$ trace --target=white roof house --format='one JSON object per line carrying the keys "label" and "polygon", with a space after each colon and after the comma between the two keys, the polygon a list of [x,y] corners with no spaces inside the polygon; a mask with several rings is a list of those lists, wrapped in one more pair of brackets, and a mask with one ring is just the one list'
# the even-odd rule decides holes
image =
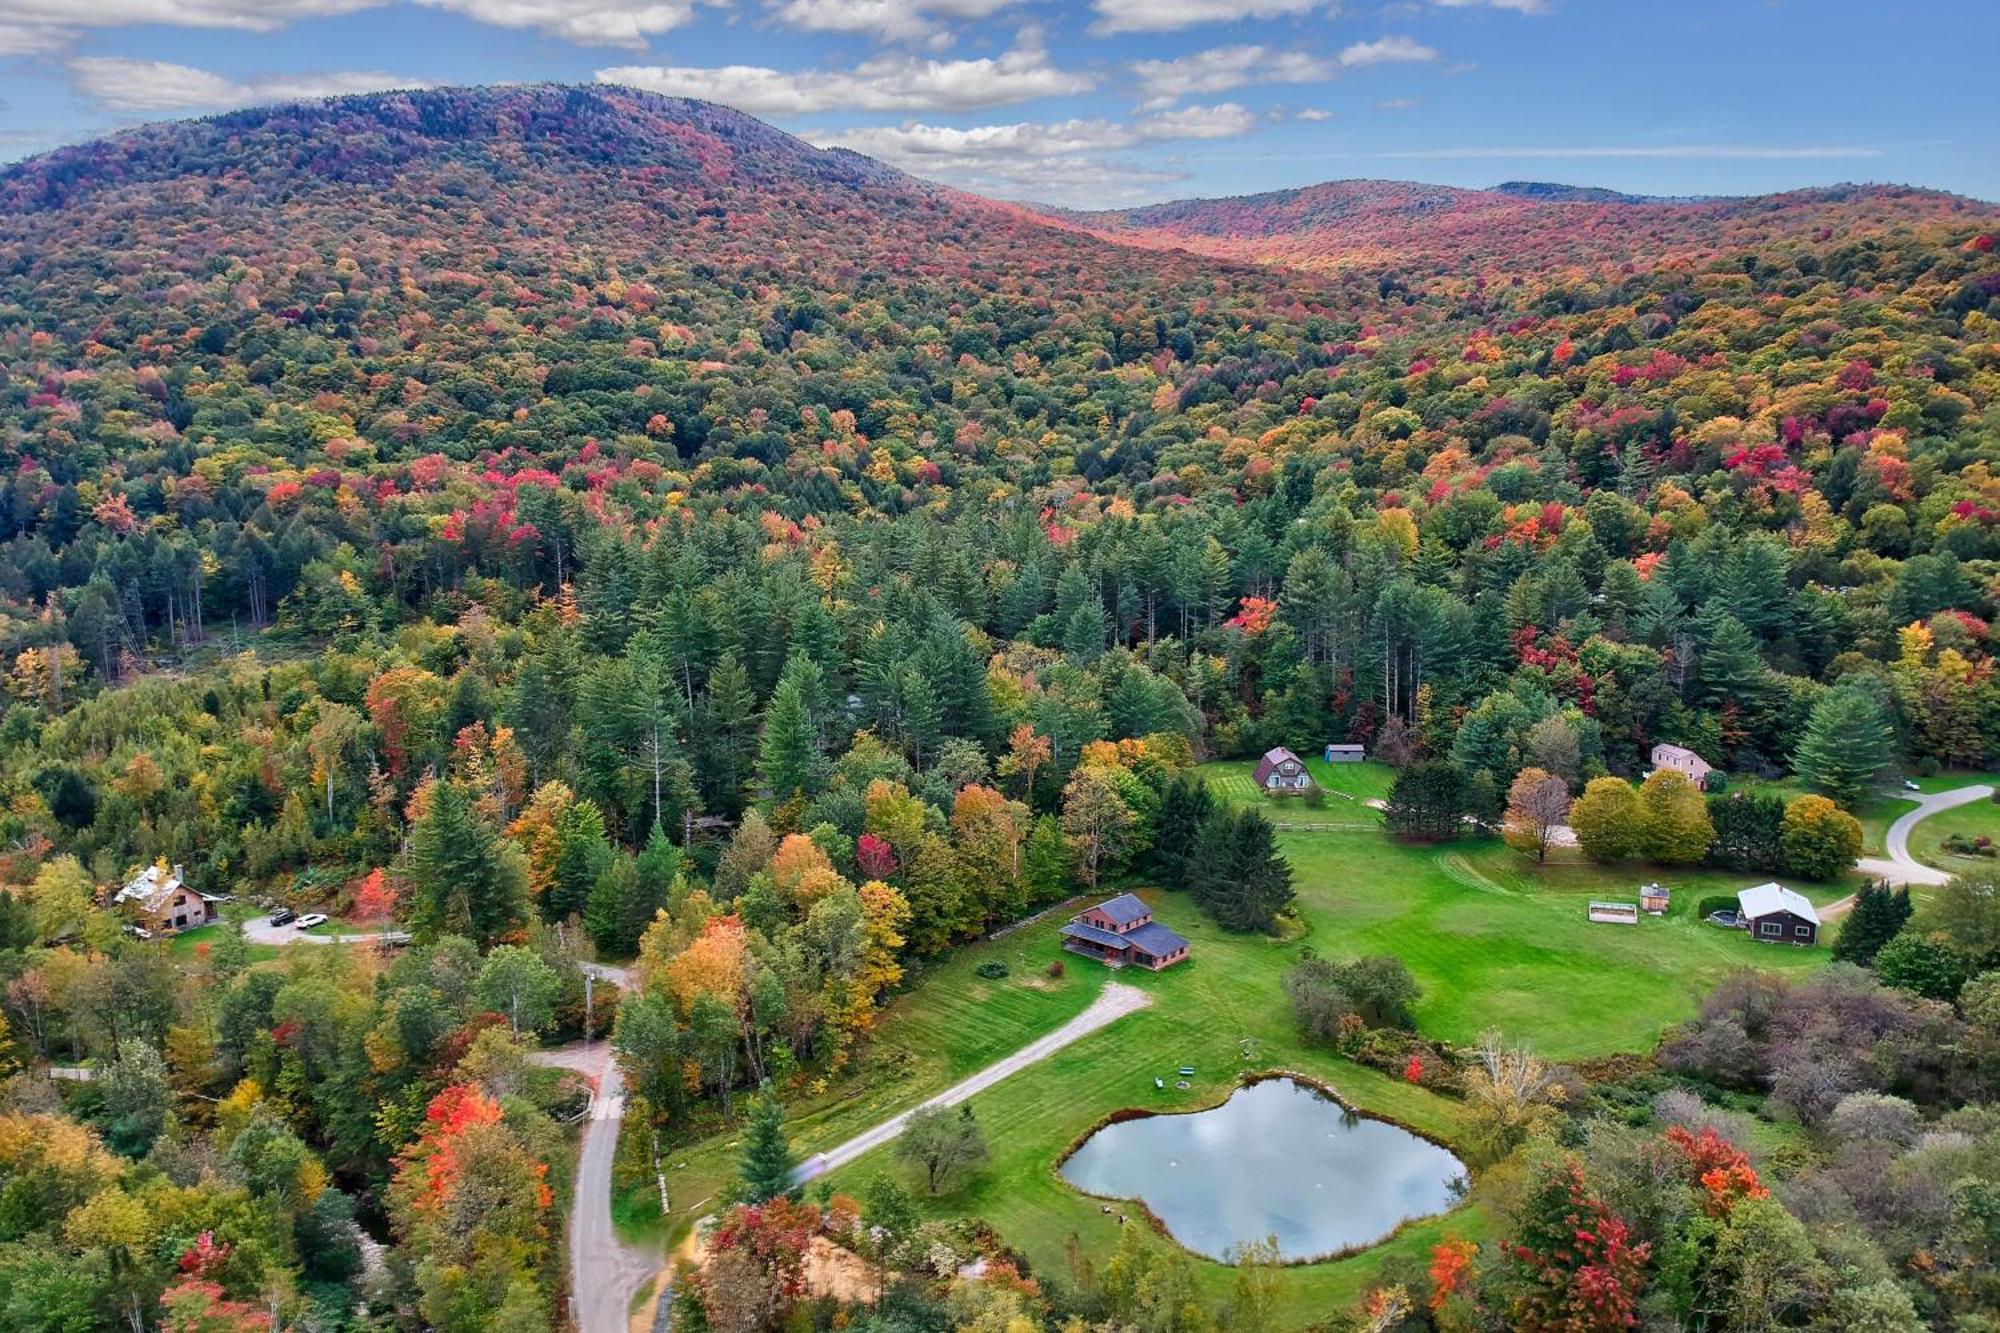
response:
{"label": "white roof house", "polygon": [[[174,865],[170,871],[164,862],[156,862],[138,870],[113,898],[114,904],[135,904],[147,913],[157,911],[184,887],[182,866]],[[219,896],[196,891],[196,896],[207,902],[223,901]]]}
{"label": "white roof house", "polygon": [[1801,894],[1774,882],[1741,890],[1738,895],[1741,915],[1752,920],[1778,912],[1788,912],[1819,926],[1820,920],[1811,902]]}

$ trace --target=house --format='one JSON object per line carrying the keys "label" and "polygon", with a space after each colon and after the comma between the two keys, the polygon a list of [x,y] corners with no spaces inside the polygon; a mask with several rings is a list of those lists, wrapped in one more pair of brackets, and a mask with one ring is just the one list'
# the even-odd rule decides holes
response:
{"label": "house", "polygon": [[1671,898],[1669,889],[1657,883],[1649,883],[1640,888],[1640,903],[1643,910],[1650,915],[1664,915],[1669,911]]}
{"label": "house", "polygon": [[1339,744],[1329,743],[1324,748],[1323,758],[1326,763],[1330,764],[1363,762],[1365,758],[1365,747],[1359,744]]}
{"label": "house", "polygon": [[169,867],[161,860],[136,872],[113,898],[113,905],[122,908],[133,923],[155,933],[169,933],[206,925],[217,918],[216,904],[224,899],[187,888],[180,864]]}
{"label": "house", "polygon": [[1267,793],[1300,793],[1311,790],[1315,785],[1301,760],[1287,748],[1277,747],[1265,753],[1254,772],[1254,781],[1258,788]]}
{"label": "house", "polygon": [[1186,938],[1153,920],[1150,908],[1138,896],[1126,893],[1084,910],[1061,929],[1064,949],[1095,958],[1115,968],[1131,964],[1158,971],[1187,958],[1189,946]]}
{"label": "house", "polygon": [[1739,891],[1739,924],[1751,932],[1753,939],[1767,943],[1789,943],[1800,946],[1816,945],[1820,920],[1811,902],[1803,896],[1776,883],[1768,883]]}
{"label": "house", "polygon": [[1651,760],[1654,770],[1667,770],[1679,772],[1686,776],[1699,788],[1705,788],[1707,778],[1712,771],[1712,766],[1695,753],[1683,747],[1660,742],[1651,749]]}

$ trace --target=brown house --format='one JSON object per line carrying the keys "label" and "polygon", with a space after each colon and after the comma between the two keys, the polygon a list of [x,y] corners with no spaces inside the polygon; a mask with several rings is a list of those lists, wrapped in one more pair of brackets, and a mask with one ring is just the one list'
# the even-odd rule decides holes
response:
{"label": "brown house", "polygon": [[1753,939],[1765,943],[1788,943],[1803,947],[1815,945],[1820,921],[1811,902],[1803,896],[1775,882],[1739,891],[1739,924],[1750,932]]}
{"label": "brown house", "polygon": [[1094,958],[1116,968],[1132,964],[1157,971],[1187,959],[1189,942],[1177,933],[1154,921],[1149,907],[1135,895],[1127,893],[1084,910],[1061,929],[1064,949]]}
{"label": "brown house", "polygon": [[148,866],[134,874],[113,899],[114,906],[121,908],[131,923],[154,933],[171,933],[208,924],[216,919],[220,897],[199,892],[185,886],[181,865],[170,868],[162,861]]}

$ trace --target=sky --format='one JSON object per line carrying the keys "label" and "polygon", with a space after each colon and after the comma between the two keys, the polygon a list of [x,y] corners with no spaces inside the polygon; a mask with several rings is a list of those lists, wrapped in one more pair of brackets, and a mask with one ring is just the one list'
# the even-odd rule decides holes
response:
{"label": "sky", "polygon": [[1897,182],[2000,200],[2000,83],[1987,76],[2000,49],[1999,0],[1051,0],[0,0],[0,162],[142,123],[277,101],[392,88],[545,81],[614,83],[730,104],[821,145],[845,145],[920,175],[998,197],[1088,207],[1248,193],[1356,176],[1477,187],[1526,178],[1666,195],[1757,193],[1845,181]]}

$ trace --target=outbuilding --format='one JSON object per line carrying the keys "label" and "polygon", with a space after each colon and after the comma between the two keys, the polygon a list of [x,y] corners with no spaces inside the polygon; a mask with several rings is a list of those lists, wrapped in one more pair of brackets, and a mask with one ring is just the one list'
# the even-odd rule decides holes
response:
{"label": "outbuilding", "polygon": [[1358,763],[1365,761],[1365,748],[1362,744],[1330,743],[1324,747],[1323,759],[1327,764]]}
{"label": "outbuilding", "polygon": [[1802,895],[1776,883],[1768,883],[1739,891],[1739,922],[1759,943],[1787,943],[1803,947],[1815,945],[1821,922],[1812,903]]}

